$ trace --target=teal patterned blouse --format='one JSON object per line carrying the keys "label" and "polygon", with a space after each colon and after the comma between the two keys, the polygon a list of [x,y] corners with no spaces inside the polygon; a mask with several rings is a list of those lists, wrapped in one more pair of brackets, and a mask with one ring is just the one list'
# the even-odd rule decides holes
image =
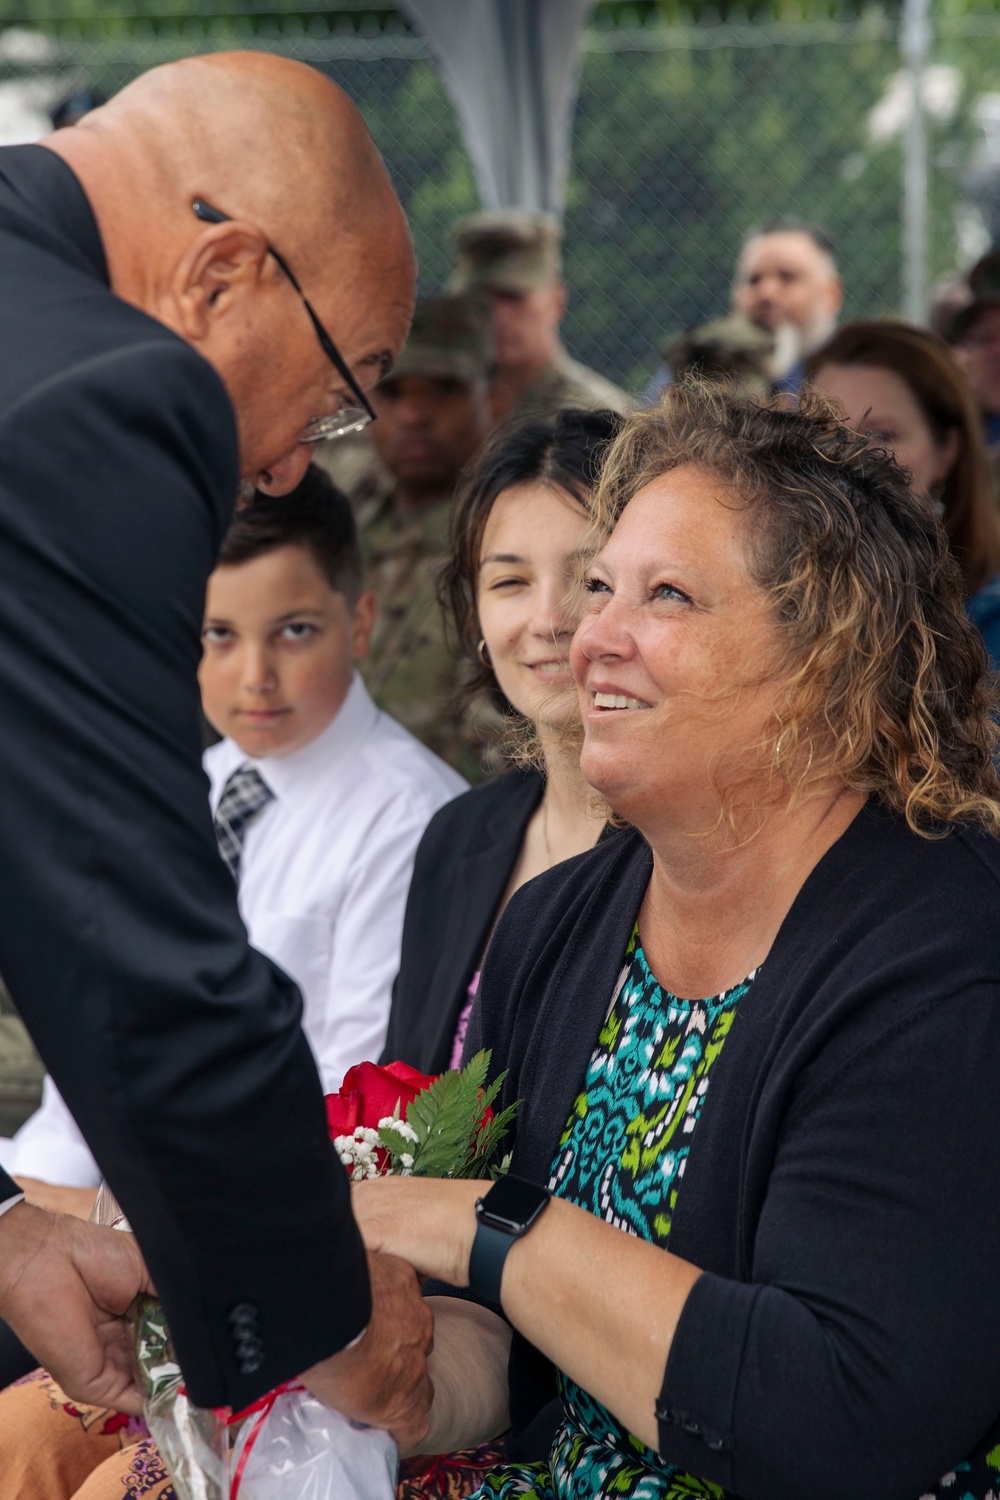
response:
{"label": "teal patterned blouse", "polygon": [[[755,976],[710,1000],[684,1001],[663,990],[648,967],[635,927],[608,1016],[591,1059],[582,1091],[575,1101],[552,1166],[550,1185],[555,1193],[623,1229],[665,1248],[693,1134],[706,1098],[711,1071],[725,1043],[737,1008]],[[723,1490],[678,1471],[632,1435],[599,1403],[562,1374],[558,1383],[565,1413],[547,1465],[510,1467],[491,1476],[479,1493],[482,1500],[679,1500],[720,1500]]]}

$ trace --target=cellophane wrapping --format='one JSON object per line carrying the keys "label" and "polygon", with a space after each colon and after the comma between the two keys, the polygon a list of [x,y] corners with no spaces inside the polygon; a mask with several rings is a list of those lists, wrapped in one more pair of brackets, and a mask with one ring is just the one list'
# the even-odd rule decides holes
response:
{"label": "cellophane wrapping", "polygon": [[[303,1387],[292,1382],[240,1414],[202,1409],[188,1401],[161,1304],[151,1296],[139,1296],[129,1310],[138,1380],[143,1393],[145,1420],[172,1479],[178,1500],[394,1500],[398,1453],[389,1433],[359,1424],[325,1406]],[[119,1205],[104,1183],[92,1214],[93,1221],[126,1231],[129,1226]]]}

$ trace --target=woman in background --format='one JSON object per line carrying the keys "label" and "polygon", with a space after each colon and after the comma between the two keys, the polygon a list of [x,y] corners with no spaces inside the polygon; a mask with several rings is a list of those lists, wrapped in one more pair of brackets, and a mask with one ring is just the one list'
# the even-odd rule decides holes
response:
{"label": "woman in background", "polygon": [[401,958],[383,1060],[401,1059],[432,1074],[458,1064],[484,952],[494,926],[512,893],[532,877],[595,844],[605,826],[604,814],[580,773],[578,747],[565,731],[578,712],[567,649],[578,617],[573,587],[578,559],[590,522],[590,501],[602,458],[621,421],[612,412],[571,411],[500,433],[484,453],[458,495],[452,523],[452,545],[440,591],[461,648],[474,669],[468,695],[486,694],[498,699],[511,722],[511,741],[531,739],[539,769],[517,769],[456,799],[430,822],[418,849],[405,918]]}
{"label": "woman in background", "polygon": [[993,668],[1000,666],[1000,519],[977,407],[971,390],[945,342],[927,330],[888,321],[860,321],[844,326],[807,364],[807,380],[842,405],[852,426],[871,435],[909,472],[914,489],[937,505],[965,583],[968,613],[983,635]]}

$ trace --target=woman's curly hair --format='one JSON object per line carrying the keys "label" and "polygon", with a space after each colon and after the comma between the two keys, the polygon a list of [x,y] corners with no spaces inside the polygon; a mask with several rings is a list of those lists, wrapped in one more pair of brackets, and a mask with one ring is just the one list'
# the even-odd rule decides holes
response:
{"label": "woman's curly hair", "polygon": [[786,689],[760,748],[761,768],[776,768],[795,795],[833,775],[858,791],[876,794],[920,833],[943,833],[951,823],[976,823],[1000,835],[1000,780],[994,762],[997,702],[983,643],[965,613],[961,573],[930,504],[913,495],[903,469],[868,437],[846,427],[835,406],[807,393],[796,410],[775,410],[703,382],[673,386],[656,409],[631,414],[607,457],[594,504],[597,541],[607,536],[629,501],[645,486],[672,469],[692,464],[718,478],[744,515],[750,575],[770,597],[785,652]]}

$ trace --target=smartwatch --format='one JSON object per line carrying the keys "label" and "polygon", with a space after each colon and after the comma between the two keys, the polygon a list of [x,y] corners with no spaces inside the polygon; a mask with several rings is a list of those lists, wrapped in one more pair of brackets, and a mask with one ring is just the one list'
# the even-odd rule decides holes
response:
{"label": "smartwatch", "polygon": [[527,1233],[548,1205],[552,1195],[549,1190],[521,1178],[507,1174],[499,1178],[484,1197],[477,1200],[475,1205],[478,1225],[469,1260],[469,1289],[484,1300],[497,1304],[501,1303],[501,1284],[505,1260],[513,1244]]}

